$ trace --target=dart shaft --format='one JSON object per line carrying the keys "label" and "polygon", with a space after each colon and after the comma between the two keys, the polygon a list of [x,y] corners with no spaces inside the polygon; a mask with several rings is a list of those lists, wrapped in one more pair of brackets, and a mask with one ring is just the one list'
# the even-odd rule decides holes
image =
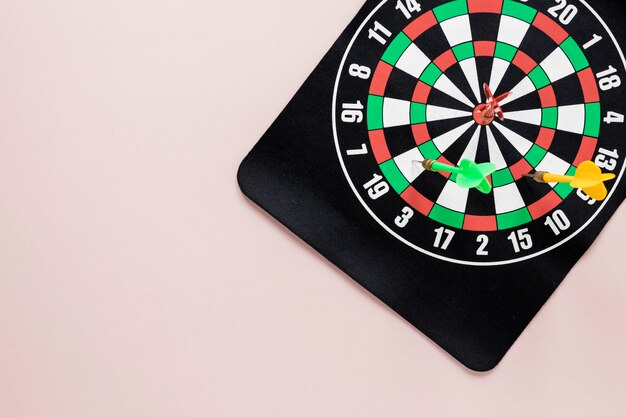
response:
{"label": "dart shaft", "polygon": [[547,183],[570,183],[576,178],[572,176],[561,175],[549,173],[545,173],[542,177],[542,180]]}
{"label": "dart shaft", "polygon": [[452,166],[438,162],[434,161],[431,166],[432,170],[440,172],[457,173],[458,175],[459,171],[459,167]]}

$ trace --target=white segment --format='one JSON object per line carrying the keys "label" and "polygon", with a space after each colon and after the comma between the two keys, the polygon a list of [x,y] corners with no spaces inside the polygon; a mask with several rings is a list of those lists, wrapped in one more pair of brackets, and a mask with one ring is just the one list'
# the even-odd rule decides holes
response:
{"label": "white segment", "polygon": [[[497,39],[500,42],[508,44],[518,48],[526,35],[530,26],[530,24],[519,19],[504,15],[502,14]],[[494,58],[491,75],[491,79],[489,85],[493,92],[497,93],[500,84],[510,66],[509,62],[499,58]]]}
{"label": "white segment", "polygon": [[481,130],[482,126],[478,125],[476,130],[473,135],[468,145],[461,156],[459,162],[464,159],[468,159],[475,162],[479,142]]}
{"label": "white segment", "polygon": [[511,90],[511,95],[500,102],[501,105],[504,105],[522,97],[536,90],[534,85],[528,76],[527,76]]}
{"label": "white segment", "polygon": [[470,23],[469,15],[465,14],[448,20],[440,24],[443,31],[451,46],[453,47],[462,43],[468,42],[472,40],[472,33]]}
{"label": "white segment", "polygon": [[467,79],[471,88],[475,95],[478,104],[481,102],[481,91],[477,68],[476,60],[475,58],[471,58],[461,61],[459,64]]}
{"label": "white segment", "polygon": [[411,103],[408,101],[395,99],[385,97],[383,104],[383,123],[384,127],[390,127],[406,125],[410,124],[410,107]]}
{"label": "white segment", "polygon": [[560,47],[557,47],[540,65],[546,73],[551,81],[555,82],[576,72],[570,61]]}
{"label": "white segment", "polygon": [[506,43],[515,47],[519,48],[531,24],[516,18],[505,15],[502,15],[497,39],[501,42]]}
{"label": "white segment", "polygon": [[428,105],[426,109],[426,118],[428,122],[436,121],[445,120],[464,117],[468,117],[473,116],[471,112],[442,107],[432,105]]}
{"label": "white segment", "polygon": [[[465,212],[469,190],[458,186],[454,181],[448,180],[437,201],[437,204],[452,210],[460,212]],[[463,159],[475,160],[480,136],[481,126],[478,126],[473,136],[461,157],[461,161]]]}
{"label": "white segment", "polygon": [[[441,27],[451,47],[473,40],[470,22],[469,15],[464,15],[451,19],[450,19],[440,24]],[[476,97],[477,102],[481,102],[480,87],[476,65],[476,60],[473,58],[461,62],[460,65]]]}
{"label": "white segment", "polygon": [[472,101],[467,98],[444,73],[436,82],[433,87],[443,92],[453,98],[465,104],[473,109],[475,105]]}
{"label": "white segment", "polygon": [[508,166],[494,136],[490,126],[487,126],[487,134],[489,157],[489,161],[497,166],[497,170],[505,168]]}
{"label": "white segment", "polygon": [[513,120],[534,125],[541,125],[542,117],[542,109],[531,109],[529,110],[518,111],[510,112],[506,112],[505,115],[506,119]]}
{"label": "white segment", "polygon": [[431,61],[414,43],[411,43],[402,55],[396,65],[396,67],[418,79]]}
{"label": "white segment", "polygon": [[437,201],[438,204],[446,208],[460,212],[465,212],[469,193],[469,189],[463,188],[456,184],[454,181],[448,180],[445,185]]}
{"label": "white segment", "polygon": [[494,93],[494,94],[498,95],[497,92],[500,85],[510,65],[509,62],[499,58],[495,58],[492,67],[491,78],[489,84],[490,87]]}
{"label": "white segment", "polygon": [[517,187],[516,183],[512,183],[500,187],[496,187],[493,189],[496,211],[497,214],[502,214],[518,210],[526,206]]}
{"label": "white segment", "polygon": [[404,176],[409,182],[413,182],[418,176],[424,172],[424,169],[421,163],[418,162],[425,160],[423,156],[417,147],[416,147],[394,158],[396,164]]}
{"label": "white segment", "polygon": [[[552,153],[548,152],[541,162],[535,167],[536,171],[543,171],[552,173],[562,175],[566,174],[570,167],[570,164],[559,158]],[[550,183],[553,187],[557,185],[557,183]]]}
{"label": "white segment", "polygon": [[585,104],[576,104],[578,105],[562,106],[558,107],[558,120],[557,129],[560,130],[578,134],[582,134],[584,132],[585,122]]}
{"label": "white segment", "polygon": [[469,122],[438,137],[433,139],[433,141],[436,146],[441,153],[445,152],[446,150],[468,130],[476,123],[473,120]]}
{"label": "white segment", "polygon": [[507,128],[499,123],[494,121],[493,124],[500,132],[512,146],[514,146],[519,153],[523,156],[526,155],[533,145],[533,142],[523,137],[511,130]]}

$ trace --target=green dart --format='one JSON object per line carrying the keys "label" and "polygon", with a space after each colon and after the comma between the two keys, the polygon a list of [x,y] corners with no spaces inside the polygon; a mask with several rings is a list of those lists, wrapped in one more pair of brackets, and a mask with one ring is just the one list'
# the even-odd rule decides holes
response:
{"label": "green dart", "polygon": [[482,193],[487,194],[491,192],[492,186],[486,178],[497,169],[495,164],[491,163],[484,163],[476,164],[475,162],[465,159],[460,161],[459,166],[452,166],[430,159],[422,162],[424,169],[435,172],[446,172],[456,174],[456,183],[463,188],[475,188]]}

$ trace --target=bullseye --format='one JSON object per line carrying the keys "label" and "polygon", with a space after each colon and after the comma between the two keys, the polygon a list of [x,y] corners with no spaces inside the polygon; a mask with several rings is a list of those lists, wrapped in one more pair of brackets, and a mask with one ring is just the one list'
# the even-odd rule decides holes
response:
{"label": "bullseye", "polygon": [[493,110],[490,116],[488,116],[488,112],[487,107],[489,106],[485,104],[481,104],[476,106],[473,112],[473,118],[479,125],[484,126],[488,125],[492,123],[495,117]]}
{"label": "bullseye", "polygon": [[480,125],[485,126],[492,123],[496,116],[502,121],[504,121],[504,114],[500,102],[507,98],[512,94],[509,92],[505,93],[495,98],[487,83],[483,83],[483,87],[486,98],[486,103],[478,105],[474,110],[473,113],[474,120]]}

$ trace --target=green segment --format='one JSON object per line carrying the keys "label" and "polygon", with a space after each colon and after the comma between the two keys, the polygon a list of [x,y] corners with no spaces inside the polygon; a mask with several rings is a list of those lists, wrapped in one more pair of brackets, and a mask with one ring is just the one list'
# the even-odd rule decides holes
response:
{"label": "green segment", "polygon": [[495,52],[495,56],[509,62],[512,62],[518,50],[514,47],[505,43],[497,42]]}
{"label": "green segment", "polygon": [[431,159],[435,160],[441,156],[441,154],[432,141],[429,141],[417,147],[422,155],[423,155],[425,159]]}
{"label": "green segment", "polygon": [[475,55],[474,47],[473,42],[468,42],[461,44],[454,47],[452,49],[455,56],[459,62],[472,57]]}
{"label": "green segment", "polygon": [[411,103],[410,111],[410,115],[411,123],[413,124],[426,123],[426,105],[421,103]]}
{"label": "green segment", "polygon": [[429,215],[430,218],[438,222],[455,228],[462,229],[464,220],[464,214],[448,209],[439,205],[435,204]]}
{"label": "green segment", "polygon": [[[559,183],[554,187],[554,191],[563,199],[567,198],[573,191],[574,190],[572,186],[568,183]],[[569,169],[565,175],[572,176],[574,176],[576,172],[576,168],[572,166]]]}
{"label": "green segment", "polygon": [[464,14],[468,14],[468,6],[466,0],[456,0],[437,7],[433,10],[436,18],[440,23],[444,21]]}
{"label": "green segment", "polygon": [[584,135],[591,137],[598,138],[600,130],[601,122],[601,108],[600,103],[590,103],[585,105],[585,126]]}
{"label": "green segment", "polygon": [[501,230],[517,227],[524,224],[532,221],[532,218],[527,208],[523,208],[516,211],[504,214],[497,215],[497,221],[498,229]]}
{"label": "green segment", "polygon": [[368,130],[377,130],[383,128],[383,98],[379,96],[369,95],[368,99],[367,108],[367,120]]}
{"label": "green segment", "polygon": [[382,57],[383,61],[393,66],[395,66],[398,61],[402,55],[412,42],[404,32],[400,32],[387,48]]}
{"label": "green segment", "polygon": [[509,0],[505,0],[503,4],[503,9],[502,14],[517,18],[524,21],[528,23],[532,23],[538,11],[531,7],[527,6],[516,1]]}
{"label": "green segment", "polygon": [[493,187],[499,187],[515,182],[511,172],[509,168],[505,168],[495,172],[492,175],[492,183]]}
{"label": "green segment", "polygon": [[558,107],[548,107],[542,109],[542,117],[541,126],[552,129],[556,129],[558,121]]}
{"label": "green segment", "polygon": [[442,74],[442,72],[435,64],[431,62],[425,70],[420,78],[422,81],[432,87],[436,82]]}
{"label": "green segment", "polygon": [[586,68],[589,67],[589,63],[582,50],[571,36],[565,40],[561,46],[561,48],[571,62],[577,72]]}
{"label": "green segment", "polygon": [[532,167],[536,167],[543,159],[547,153],[547,151],[539,146],[535,144],[526,155],[525,158]]}
{"label": "green segment", "polygon": [[410,185],[404,176],[398,168],[394,160],[393,159],[385,162],[380,165],[381,170],[389,183],[394,189],[399,195],[406,190]]}
{"label": "green segment", "polygon": [[544,70],[539,66],[538,66],[528,74],[529,77],[535,86],[538,90],[550,84],[550,80]]}

